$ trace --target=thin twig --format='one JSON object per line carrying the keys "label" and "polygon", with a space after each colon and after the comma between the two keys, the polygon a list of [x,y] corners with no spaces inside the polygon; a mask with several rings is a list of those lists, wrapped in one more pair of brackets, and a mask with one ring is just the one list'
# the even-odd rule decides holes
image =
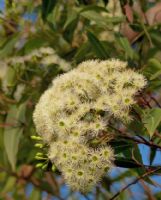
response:
{"label": "thin twig", "polygon": [[141,176],[140,176],[127,185],[119,191],[111,198],[109,199],[112,200],[116,199],[116,197],[117,197],[123,192],[129,188],[130,186],[135,184],[139,181],[147,176],[160,170],[161,170],[161,167],[160,167],[156,169],[154,169],[152,170],[147,172]]}
{"label": "thin twig", "polygon": [[150,94],[150,97],[156,104],[160,109],[161,107],[161,106],[157,100],[152,96]]}
{"label": "thin twig", "polygon": [[41,180],[33,176],[33,174],[35,170],[34,167],[32,173],[31,172],[30,176],[26,177],[18,176],[20,175],[15,172],[12,172],[7,169],[0,166],[0,172],[3,172],[1,171],[5,172],[10,175],[15,177],[17,180],[22,179],[20,180],[24,179],[23,180],[31,183],[36,187],[41,190],[47,192],[48,194],[52,194],[51,195],[56,197],[60,200],[64,200],[64,198],[63,198],[57,194],[56,195],[54,191],[52,191],[46,187],[44,188],[42,184],[41,185]]}
{"label": "thin twig", "polygon": [[130,136],[126,133],[118,129],[117,129],[109,124],[108,126],[119,133],[121,134],[119,136],[124,138],[127,139],[128,139],[135,142],[140,144],[144,144],[148,146],[152,147],[156,149],[160,149],[161,151],[161,146],[153,143],[152,141],[148,141],[144,138],[140,136],[138,136],[142,139],[135,138],[131,136]]}
{"label": "thin twig", "polygon": [[161,135],[157,132],[159,131],[155,131],[155,133],[154,134],[161,139]]}

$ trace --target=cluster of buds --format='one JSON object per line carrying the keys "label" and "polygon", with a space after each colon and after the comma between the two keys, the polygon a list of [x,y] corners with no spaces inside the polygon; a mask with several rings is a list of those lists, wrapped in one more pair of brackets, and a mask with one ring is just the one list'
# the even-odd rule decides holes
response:
{"label": "cluster of buds", "polygon": [[[130,107],[135,103],[134,97],[138,91],[142,89],[146,85],[146,81],[142,75],[130,69],[127,69],[127,63],[117,59],[105,60],[107,61],[92,60],[86,61],[78,65],[78,67],[65,74],[62,75],[53,80],[53,84],[41,97],[39,102],[36,106],[33,117],[38,134],[42,137],[43,141],[49,146],[48,157],[51,161],[61,172],[67,184],[69,184],[72,189],[77,191],[86,192],[90,190],[113,165],[114,153],[112,149],[106,142],[111,139],[111,137],[107,130],[108,124],[111,118],[125,122],[129,122],[131,118],[129,114]],[[93,146],[92,141],[99,140],[99,136],[103,133],[107,136],[105,141]]]}

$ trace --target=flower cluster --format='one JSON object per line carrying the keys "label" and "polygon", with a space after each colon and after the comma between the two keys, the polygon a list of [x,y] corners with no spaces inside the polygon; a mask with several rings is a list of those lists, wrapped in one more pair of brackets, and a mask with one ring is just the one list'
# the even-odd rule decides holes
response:
{"label": "flower cluster", "polygon": [[[84,192],[89,191],[111,167],[114,156],[113,150],[107,145],[107,140],[111,138],[107,132],[108,123],[111,118],[120,120],[126,122],[130,120],[129,109],[135,102],[134,95],[147,84],[142,75],[130,69],[127,69],[127,63],[116,59],[106,60],[107,61],[92,60],[86,61],[78,65],[78,67],[65,74],[60,76],[53,80],[53,84],[42,96],[36,107],[33,117],[36,128],[38,133],[49,146],[49,150],[48,157],[62,173],[66,182],[70,185],[73,190],[78,190]],[[106,141],[99,143],[99,141],[95,147],[91,146],[93,141],[99,139],[102,133],[106,135]]]}

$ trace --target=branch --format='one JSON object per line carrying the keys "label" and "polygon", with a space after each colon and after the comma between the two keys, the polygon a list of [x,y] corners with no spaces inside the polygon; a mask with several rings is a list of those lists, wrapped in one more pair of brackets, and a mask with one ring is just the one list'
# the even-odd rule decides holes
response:
{"label": "branch", "polygon": [[148,141],[144,138],[140,136],[138,136],[142,139],[135,138],[122,131],[118,129],[117,129],[111,125],[109,124],[108,126],[119,133],[120,133],[120,136],[126,139],[128,139],[140,144],[144,144],[148,146],[152,147],[156,149],[160,149],[161,151],[161,146],[156,144],[151,141]]}
{"label": "branch", "polygon": [[27,172],[20,172],[20,174],[18,173],[9,171],[7,168],[2,168],[4,167],[0,166],[0,172],[2,172],[2,171],[7,173],[8,175],[13,176],[18,180],[16,181],[23,180],[27,182],[30,182],[31,183],[40,190],[43,191],[47,192],[48,194],[52,194],[51,195],[56,197],[61,200],[65,200],[57,194],[56,195],[55,191],[51,191],[50,189],[46,187],[44,188],[42,184],[41,185],[42,181],[42,180],[35,177],[34,176],[35,169],[32,165],[32,169],[29,174],[23,174]]}
{"label": "branch", "polygon": [[150,95],[150,97],[160,109],[161,107],[161,106],[158,101],[159,100],[155,99],[156,98]]}
{"label": "branch", "polygon": [[113,200],[117,198],[115,197],[117,197],[123,192],[129,188],[130,186],[135,184],[142,179],[151,174],[160,170],[161,170],[161,167],[158,168],[147,172],[141,176],[140,176],[127,185],[119,191],[111,198],[108,200]]}

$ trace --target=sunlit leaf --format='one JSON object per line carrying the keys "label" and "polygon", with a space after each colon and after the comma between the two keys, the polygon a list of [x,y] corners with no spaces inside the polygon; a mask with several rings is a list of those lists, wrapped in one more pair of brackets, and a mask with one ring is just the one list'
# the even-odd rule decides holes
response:
{"label": "sunlit leaf", "polygon": [[147,109],[144,113],[143,118],[142,116],[142,120],[144,124],[144,125],[148,132],[150,136],[151,137],[152,137],[156,129],[160,123],[161,121],[161,109],[159,108],[153,108],[151,109]]}
{"label": "sunlit leaf", "polygon": [[13,171],[15,168],[17,157],[18,148],[21,136],[22,136],[23,129],[21,125],[22,121],[23,123],[25,119],[25,116],[26,104],[21,104],[19,107],[15,106],[15,105],[11,107],[9,112],[8,113],[6,121],[6,124],[8,124],[8,127],[5,128],[4,133],[4,144],[7,155]]}

